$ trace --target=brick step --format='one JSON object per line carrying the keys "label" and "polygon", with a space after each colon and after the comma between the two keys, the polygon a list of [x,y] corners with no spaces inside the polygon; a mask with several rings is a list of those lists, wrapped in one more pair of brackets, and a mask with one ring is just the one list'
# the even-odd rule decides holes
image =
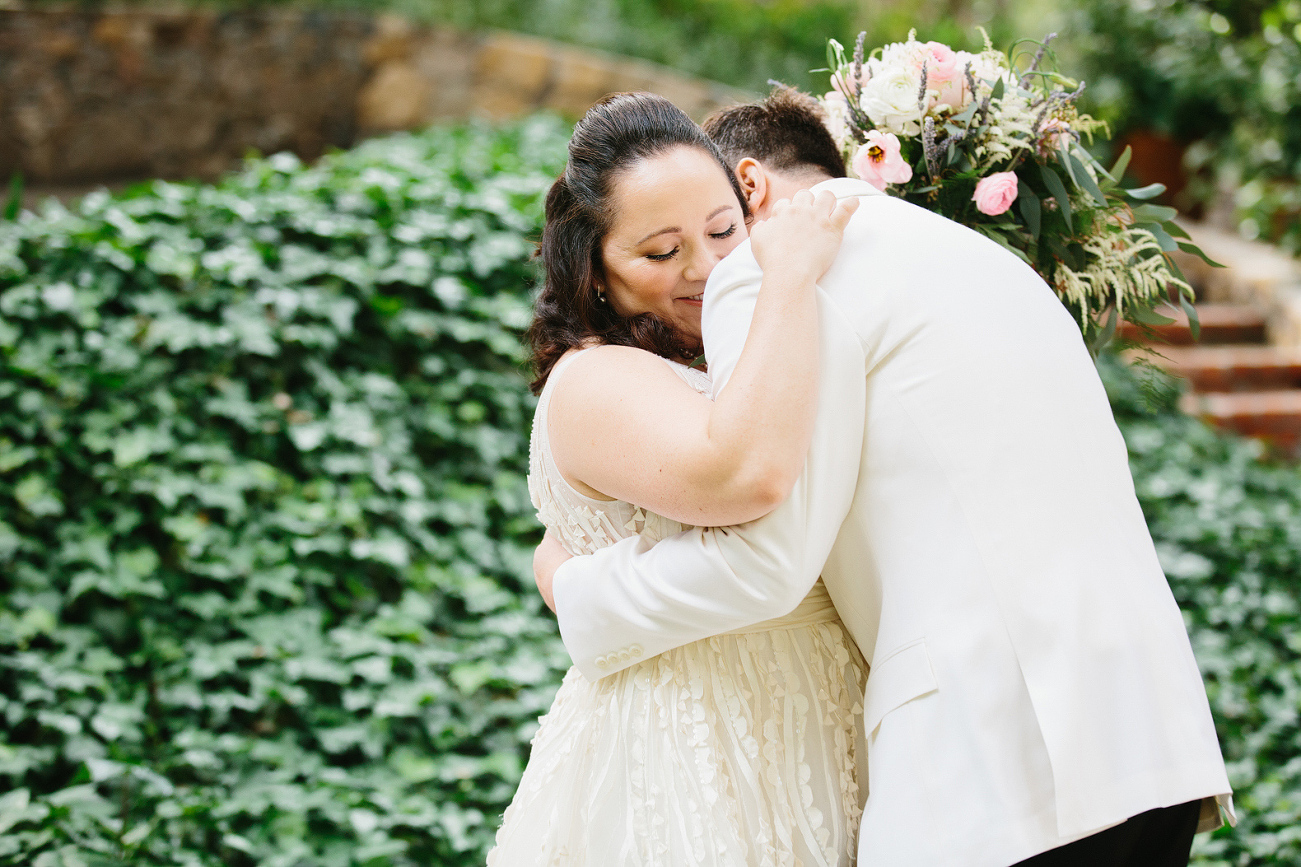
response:
{"label": "brick step", "polygon": [[[1207,304],[1196,305],[1200,327],[1200,340],[1193,341],[1187,316],[1181,309],[1161,308],[1160,313],[1176,320],[1172,324],[1152,327],[1159,340],[1174,345],[1185,346],[1197,343],[1203,345],[1209,344],[1264,343],[1266,339],[1266,319],[1263,313],[1254,306],[1233,304]],[[1144,341],[1144,336],[1138,326],[1124,320],[1118,329],[1118,336],[1124,340]]]}
{"label": "brick step", "polygon": [[1301,388],[1301,351],[1270,346],[1228,345],[1187,347],[1156,347],[1152,361],[1173,375],[1188,380],[1195,391],[1202,392],[1242,392]]}
{"label": "brick step", "polygon": [[1301,389],[1229,393],[1188,393],[1182,398],[1181,407],[1185,412],[1202,418],[1210,423],[1245,435],[1264,439],[1283,451],[1296,454],[1301,442]]}

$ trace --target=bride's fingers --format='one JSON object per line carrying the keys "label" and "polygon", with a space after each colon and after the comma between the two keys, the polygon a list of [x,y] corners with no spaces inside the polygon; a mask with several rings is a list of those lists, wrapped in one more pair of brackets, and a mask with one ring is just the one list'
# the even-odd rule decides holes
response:
{"label": "bride's fingers", "polygon": [[815,197],[811,190],[807,189],[801,189],[795,193],[791,200],[793,204],[802,205],[807,205],[814,201]]}
{"label": "bride's fingers", "polygon": [[851,218],[860,206],[861,198],[854,196],[837,201],[830,217],[831,223],[839,230],[843,231]]}
{"label": "bride's fingers", "polygon": [[812,202],[814,208],[814,212],[820,215],[829,216],[833,214],[837,201],[834,194],[828,190],[822,190],[817,193]]}

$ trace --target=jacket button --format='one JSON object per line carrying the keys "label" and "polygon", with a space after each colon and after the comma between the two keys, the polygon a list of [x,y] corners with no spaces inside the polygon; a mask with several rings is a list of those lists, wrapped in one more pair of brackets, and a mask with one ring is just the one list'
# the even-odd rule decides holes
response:
{"label": "jacket button", "polygon": [[596,659],[595,662],[596,666],[601,669],[605,669],[609,667],[609,660],[607,656],[603,656]]}
{"label": "jacket button", "polygon": [[641,646],[637,644],[630,645],[629,652],[633,658],[639,658],[643,655],[643,650]]}
{"label": "jacket button", "polygon": [[624,649],[619,652],[619,659],[622,661],[627,661],[631,658],[631,654],[628,649]]}

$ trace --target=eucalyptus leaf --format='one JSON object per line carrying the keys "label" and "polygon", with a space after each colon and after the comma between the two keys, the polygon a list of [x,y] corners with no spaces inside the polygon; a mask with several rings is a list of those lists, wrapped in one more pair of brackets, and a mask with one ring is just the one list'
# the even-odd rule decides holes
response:
{"label": "eucalyptus leaf", "polygon": [[1103,207],[1107,205],[1106,197],[1093,177],[1086,167],[1072,149],[1065,152],[1066,164],[1072,167],[1072,173],[1077,185],[1089,192],[1099,206]]}
{"label": "eucalyptus leaf", "polygon": [[1150,223],[1135,223],[1136,227],[1144,229],[1151,233],[1155,237],[1163,252],[1170,252],[1179,248],[1179,242],[1168,234],[1163,227],[1158,223],[1152,222]]}
{"label": "eucalyptus leaf", "polygon": [[1167,325],[1176,321],[1171,317],[1160,314],[1152,310],[1137,307],[1126,312],[1126,316],[1133,321],[1147,325]]}
{"label": "eucalyptus leaf", "polygon": [[1073,231],[1072,218],[1072,211],[1068,193],[1059,175],[1048,165],[1042,164],[1040,168],[1042,178],[1049,191],[1057,202],[1058,206],[1069,231]]}
{"label": "eucalyptus leaf", "polygon": [[1177,247],[1182,251],[1196,256],[1210,266],[1220,268],[1227,267],[1222,264],[1212,259],[1197,245],[1184,241],[1179,241]]}
{"label": "eucalyptus leaf", "polygon": [[1151,204],[1136,205],[1132,210],[1134,221],[1140,223],[1162,223],[1173,220],[1178,214],[1176,208]]}
{"label": "eucalyptus leaf", "polygon": [[1179,298],[1180,305],[1186,316],[1189,324],[1190,333],[1194,342],[1200,340],[1200,322],[1196,308],[1190,299],[1181,294]]}
{"label": "eucalyptus leaf", "polygon": [[1112,180],[1117,184],[1121,183],[1131,161],[1133,154],[1133,148],[1127,144],[1124,150],[1110,169],[1108,173]]}
{"label": "eucalyptus leaf", "polygon": [[1041,207],[1038,197],[1030,189],[1025,189],[1018,197],[1018,207],[1033,238],[1038,241],[1040,232],[1041,220]]}
{"label": "eucalyptus leaf", "polygon": [[1161,195],[1166,191],[1166,187],[1162,184],[1158,183],[1154,183],[1139,188],[1129,189],[1124,189],[1122,192],[1129,197],[1138,200],[1149,200]]}

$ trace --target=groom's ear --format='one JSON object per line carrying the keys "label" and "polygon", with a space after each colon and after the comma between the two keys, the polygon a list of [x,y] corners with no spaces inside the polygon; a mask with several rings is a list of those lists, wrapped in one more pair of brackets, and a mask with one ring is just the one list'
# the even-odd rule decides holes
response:
{"label": "groom's ear", "polygon": [[743,193],[752,212],[756,214],[766,198],[768,190],[768,179],[761,163],[749,156],[739,161],[736,166],[735,173]]}

